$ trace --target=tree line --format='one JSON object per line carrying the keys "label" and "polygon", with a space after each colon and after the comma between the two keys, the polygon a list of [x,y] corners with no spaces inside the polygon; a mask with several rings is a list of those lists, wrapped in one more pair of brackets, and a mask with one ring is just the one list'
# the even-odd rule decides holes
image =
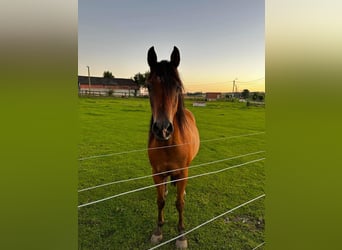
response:
{"label": "tree line", "polygon": [[[146,73],[141,73],[139,72],[134,75],[132,79],[138,86],[144,86],[146,82],[146,80],[149,76],[150,72],[148,71],[144,72]],[[113,72],[108,71],[104,71],[103,73],[103,77],[106,78],[115,78],[115,76],[111,73]]]}

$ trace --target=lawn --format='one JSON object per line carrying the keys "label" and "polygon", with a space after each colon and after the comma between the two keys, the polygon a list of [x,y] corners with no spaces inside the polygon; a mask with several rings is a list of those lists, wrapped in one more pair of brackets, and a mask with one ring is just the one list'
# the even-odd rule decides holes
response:
{"label": "lawn", "polygon": [[[129,99],[113,98],[79,98],[79,113],[81,132],[79,148],[79,190],[115,181],[149,175],[151,171],[146,151],[148,130],[150,119],[150,109],[148,99],[133,98]],[[219,102],[208,102],[206,107],[192,107],[192,101],[186,101],[186,105],[195,115],[202,143],[199,152],[191,166],[225,159],[237,156],[241,156],[237,158],[191,168],[188,176],[211,172],[265,157],[265,145],[265,107],[247,107],[245,103]],[[156,194],[155,187],[132,193],[87,206],[79,208],[79,249],[148,249],[152,247],[150,240],[151,234],[156,225],[157,215]],[[217,173],[188,180],[185,210],[185,227],[189,230],[208,220],[264,193],[265,172],[264,159],[260,161]],[[264,241],[264,197],[225,215],[188,234],[189,249],[252,249]],[[153,184],[152,177],[109,185],[90,190],[79,192],[79,201],[80,205]],[[165,208],[165,224],[163,228],[164,241],[177,236],[177,225],[178,215],[175,206],[175,189],[172,185],[169,190]],[[175,249],[175,243],[171,242],[159,249]],[[242,156],[253,152],[259,153]]]}

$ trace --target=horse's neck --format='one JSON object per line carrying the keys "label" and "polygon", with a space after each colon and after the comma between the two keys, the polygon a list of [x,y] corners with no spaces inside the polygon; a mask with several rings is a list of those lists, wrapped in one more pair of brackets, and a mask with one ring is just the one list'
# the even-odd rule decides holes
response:
{"label": "horse's neck", "polygon": [[187,130],[189,129],[187,125],[187,118],[184,112],[183,117],[174,116],[174,132],[173,141],[172,143],[176,144],[185,143],[185,134],[189,133],[188,132]]}

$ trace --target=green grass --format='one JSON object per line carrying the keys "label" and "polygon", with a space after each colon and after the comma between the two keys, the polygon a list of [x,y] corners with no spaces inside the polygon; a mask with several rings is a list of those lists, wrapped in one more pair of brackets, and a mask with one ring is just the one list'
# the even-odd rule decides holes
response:
{"label": "green grass", "polygon": [[[79,249],[147,249],[151,247],[150,236],[156,225],[157,214],[156,191],[152,188],[85,207],[79,208]],[[79,152],[80,158],[84,157],[114,153],[146,148],[148,129],[150,118],[150,107],[147,99],[79,98],[81,134]],[[264,193],[264,184],[265,180],[264,161],[255,163],[216,174],[192,179],[188,181],[185,209],[185,225],[188,230],[230,209]],[[220,218],[191,233],[187,236],[190,249],[252,249],[264,241],[264,197],[250,204]],[[265,109],[261,107],[248,107],[243,103],[219,102],[209,102],[206,107],[192,107],[192,101],[186,101],[186,105],[195,115],[200,133],[201,141],[265,131]],[[109,182],[152,174],[146,151],[137,152],[79,161],[79,189]],[[265,150],[265,133],[251,136],[204,142],[201,145],[200,150],[192,165],[203,163],[263,150]],[[136,181],[112,185],[79,193],[79,204],[85,203],[141,187],[153,184],[152,177]],[[178,216],[175,206],[175,188],[170,186],[165,208],[165,224],[163,228],[164,241],[176,237]],[[241,158],[195,168],[189,170],[189,176],[217,170],[266,156],[262,153]],[[159,249],[175,249],[174,241]]]}

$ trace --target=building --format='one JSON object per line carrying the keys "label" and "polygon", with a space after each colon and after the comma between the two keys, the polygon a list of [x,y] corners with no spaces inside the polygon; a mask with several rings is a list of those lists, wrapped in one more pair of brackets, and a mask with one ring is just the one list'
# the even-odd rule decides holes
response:
{"label": "building", "polygon": [[[139,87],[132,79],[118,78],[91,77],[85,76],[78,76],[79,95],[83,95],[106,96],[118,96],[122,97],[135,96],[139,95]],[[89,82],[90,79],[90,84]]]}
{"label": "building", "polygon": [[205,97],[207,101],[212,101],[217,100],[221,98],[221,93],[219,92],[207,92]]}

